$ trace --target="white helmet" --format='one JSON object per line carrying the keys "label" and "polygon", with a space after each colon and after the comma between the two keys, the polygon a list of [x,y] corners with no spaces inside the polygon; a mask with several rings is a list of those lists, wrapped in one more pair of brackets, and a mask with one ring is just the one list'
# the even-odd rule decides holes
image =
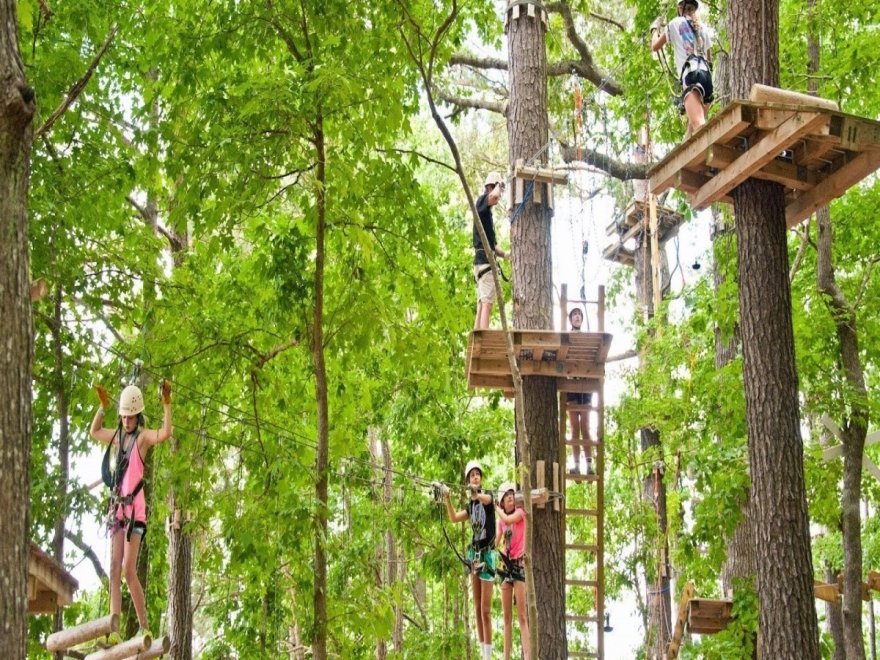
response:
{"label": "white helmet", "polygon": [[122,392],[120,396],[119,407],[119,416],[134,416],[144,411],[144,399],[141,391],[137,386],[129,385]]}
{"label": "white helmet", "polygon": [[501,176],[498,172],[492,171],[487,174],[484,185],[484,189],[487,186],[493,186],[504,181]]}
{"label": "white helmet", "polygon": [[476,460],[472,460],[467,463],[464,472],[465,483],[469,480],[469,475],[473,469],[478,469],[482,478],[483,474],[483,469],[480,463]]}
{"label": "white helmet", "polygon": [[507,493],[511,491],[516,495],[516,489],[515,485],[511,482],[502,483],[497,493],[497,498],[499,503],[501,503]]}

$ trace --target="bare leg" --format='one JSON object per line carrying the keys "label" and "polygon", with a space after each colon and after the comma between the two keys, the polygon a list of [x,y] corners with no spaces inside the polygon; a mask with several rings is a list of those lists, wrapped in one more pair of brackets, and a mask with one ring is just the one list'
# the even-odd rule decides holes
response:
{"label": "bare leg", "polygon": [[484,638],[483,621],[481,609],[481,598],[482,586],[480,581],[478,575],[472,572],[471,577],[472,586],[474,601],[475,612],[478,640],[481,645],[485,643]]}
{"label": "bare leg", "polygon": [[587,459],[590,460],[592,456],[592,451],[590,446],[586,444],[591,438],[588,424],[589,420],[589,414],[586,412],[580,412],[578,416],[581,438],[584,443],[584,449]]}
{"label": "bare leg", "polygon": [[689,129],[688,136],[693,135],[694,132],[706,122],[705,113],[706,115],[706,106],[703,104],[701,95],[697,90],[693,90],[685,96],[684,101],[685,108],[688,119]]}
{"label": "bare leg", "polygon": [[481,604],[481,610],[483,633],[483,643],[487,644],[491,644],[492,640],[491,613],[491,609],[493,590],[493,582],[487,581],[482,581]]}
{"label": "bare leg", "polygon": [[111,560],[109,586],[110,590],[110,614],[121,614],[121,577],[124,547],[124,540],[125,532],[121,529],[117,529],[113,534],[111,538]]}
{"label": "bare leg", "polygon": [[476,329],[485,329],[489,328],[490,321],[491,317],[492,303],[479,302],[478,305],[475,326]]}
{"label": "bare leg", "polygon": [[526,587],[524,582],[517,581],[514,584],[518,617],[520,627],[521,641],[523,653],[523,660],[530,660],[530,634],[527,613],[527,604]]}
{"label": "bare leg", "polygon": [[501,584],[501,598],[502,602],[504,626],[503,635],[504,640],[503,645],[503,656],[504,660],[510,660],[512,644],[512,616],[513,594],[513,587],[508,581]]}
{"label": "bare leg", "polygon": [[[141,539],[141,535],[137,534],[132,534],[131,541],[126,541],[123,566],[123,570],[137,616],[140,628],[147,628],[147,621],[144,592],[139,580],[137,573],[137,563]],[[123,532],[119,535],[124,537]]]}

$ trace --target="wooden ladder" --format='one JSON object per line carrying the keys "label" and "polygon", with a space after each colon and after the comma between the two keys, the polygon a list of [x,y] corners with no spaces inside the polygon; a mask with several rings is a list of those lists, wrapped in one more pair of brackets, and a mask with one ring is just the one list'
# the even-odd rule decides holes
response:
{"label": "wooden ladder", "polygon": [[[604,412],[604,378],[596,378],[590,405],[567,403],[567,392],[559,391],[559,465],[564,474],[562,485],[564,511],[561,542],[563,550],[566,602],[567,653],[569,658],[604,658]],[[578,443],[593,456],[594,475],[568,473],[568,462],[574,443],[568,437],[568,411],[576,411],[592,416],[596,421],[590,441]],[[560,306],[563,328],[567,330],[569,306],[595,303],[598,308],[596,332],[604,333],[604,288],[600,286],[597,301],[567,300],[567,287],[564,283],[561,287]]]}

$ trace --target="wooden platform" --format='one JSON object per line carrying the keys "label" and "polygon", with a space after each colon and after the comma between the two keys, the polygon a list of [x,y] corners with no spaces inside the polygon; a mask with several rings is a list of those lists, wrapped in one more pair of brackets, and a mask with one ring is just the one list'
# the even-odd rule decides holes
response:
{"label": "wooden platform", "polygon": [[691,633],[700,634],[712,634],[725,629],[730,620],[732,611],[732,600],[724,599],[714,599],[692,598],[689,603],[687,628]]}
{"label": "wooden platform", "polygon": [[[534,376],[556,377],[557,389],[566,392],[598,392],[605,373],[604,363],[610,347],[612,336],[606,333],[542,331],[538,330],[512,330],[514,350],[520,372],[523,377]],[[513,389],[512,377],[506,351],[506,340],[502,330],[475,330],[470,333],[467,366],[468,388],[487,387],[509,391]]]}
{"label": "wooden platform", "polygon": [[[634,267],[635,251],[625,247],[625,243],[639,235],[647,225],[648,203],[641,201],[633,201],[626,209],[621,219],[610,223],[606,228],[606,234],[612,237],[611,242],[603,249],[603,258],[629,266]],[[676,236],[683,219],[682,215],[665,206],[657,206],[658,238],[661,245]]]}
{"label": "wooden platform", "polygon": [[659,194],[671,187],[687,192],[690,203],[698,211],[717,201],[730,201],[731,190],[750,177],[778,182],[786,187],[786,219],[789,227],[796,225],[880,167],[880,122],[847,114],[839,111],[807,105],[764,102],[734,101],[703,126],[688,140],[676,148],[648,172],[651,193]]}
{"label": "wooden platform", "polygon": [[28,562],[28,614],[35,614],[54,613],[57,606],[63,607],[72,603],[74,593],[78,587],[78,582],[55,560],[31,541]]}

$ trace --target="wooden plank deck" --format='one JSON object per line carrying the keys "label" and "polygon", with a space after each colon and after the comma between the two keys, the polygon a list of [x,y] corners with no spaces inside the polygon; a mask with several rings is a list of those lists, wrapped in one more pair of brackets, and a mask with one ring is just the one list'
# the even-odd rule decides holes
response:
{"label": "wooden plank deck", "polygon": [[[541,331],[537,330],[512,330],[514,351],[522,377],[541,376],[557,378],[557,390],[567,392],[597,392],[604,378],[605,364],[611,342],[611,335],[606,333]],[[475,330],[470,333],[466,365],[469,388],[485,387],[497,389],[513,390],[513,383],[506,351],[506,340],[502,330]]]}
{"label": "wooden plank deck", "polygon": [[880,167],[880,122],[815,105],[768,102],[734,101],[698,130],[690,139],[678,146],[648,172],[652,194],[659,194],[671,187],[686,191],[692,204],[698,211],[717,201],[730,201],[731,190],[750,177],[774,181],[786,187],[786,219],[789,227],[796,225]]}

